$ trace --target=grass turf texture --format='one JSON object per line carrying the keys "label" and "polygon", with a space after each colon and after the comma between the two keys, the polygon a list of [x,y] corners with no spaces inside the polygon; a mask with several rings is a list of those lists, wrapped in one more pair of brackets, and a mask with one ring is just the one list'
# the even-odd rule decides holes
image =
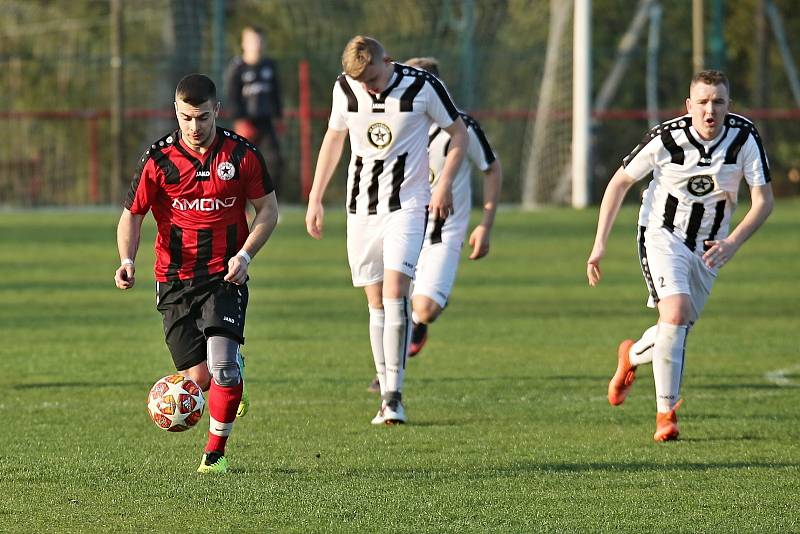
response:
{"label": "grass turf texture", "polygon": [[112,278],[116,265],[115,212],[7,212],[0,214],[0,344],[3,431],[0,435],[0,531],[278,531],[282,532],[693,531],[797,531],[800,527],[800,366],[798,358],[800,243],[800,201],[779,202],[770,220],[722,271],[704,315],[689,337],[680,420],[683,438],[677,443],[653,444],[654,404],[651,367],[644,367],[624,407],[611,408],[604,397],[621,338],[635,337],[655,320],[654,313],[644,308],[646,293],[635,255],[635,209],[624,207],[611,238],[601,286],[590,290],[585,281],[585,261],[593,239],[596,211],[500,212],[489,259],[463,263],[448,311],[432,327],[425,351],[409,362],[406,392],[409,425],[390,428],[370,426],[379,399],[365,391],[374,371],[367,336],[367,310],[363,294],[349,285],[341,210],[329,208],[323,242],[305,236],[302,211],[286,211],[270,243],[253,261],[246,350],[252,409],[236,426],[228,450],[232,471],[220,479],[195,474],[207,433],[207,414],[195,430],[175,435],[159,431],[147,418],[145,396],[153,381],[173,370],[163,339],[152,283],[153,224],[148,217],[138,261],[137,287],[125,293],[114,288]]}

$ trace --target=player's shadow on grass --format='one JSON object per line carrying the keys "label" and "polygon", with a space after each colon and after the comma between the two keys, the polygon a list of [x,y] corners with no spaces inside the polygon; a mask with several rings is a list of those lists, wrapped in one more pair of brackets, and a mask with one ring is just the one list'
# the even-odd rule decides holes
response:
{"label": "player's shadow on grass", "polygon": [[766,383],[735,383],[725,384],[719,383],[721,384],[706,384],[692,385],[692,389],[713,389],[717,390],[740,389],[760,389],[771,390],[780,389],[788,387],[800,387],[800,384],[796,385],[792,384],[782,385]]}
{"label": "player's shadow on grass", "polygon": [[[800,463],[794,462],[749,462],[740,461],[736,462],[691,462],[665,463],[647,462],[612,462],[566,463],[553,463],[531,464],[517,468],[523,471],[548,472],[569,472],[605,471],[612,472],[669,471],[698,471],[722,469],[783,469],[800,467]],[[514,471],[515,467],[509,467],[509,471]]]}

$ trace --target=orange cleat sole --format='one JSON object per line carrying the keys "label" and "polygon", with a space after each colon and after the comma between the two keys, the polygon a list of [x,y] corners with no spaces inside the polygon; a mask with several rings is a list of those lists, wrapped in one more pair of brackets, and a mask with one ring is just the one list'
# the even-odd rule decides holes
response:
{"label": "orange cleat sole", "polygon": [[621,405],[625,400],[630,390],[635,379],[635,372],[636,368],[630,364],[629,351],[635,341],[628,339],[621,342],[618,349],[618,362],[617,369],[608,386],[608,400],[611,405],[616,406]]}
{"label": "orange cleat sole", "polygon": [[679,430],[676,412],[682,403],[682,399],[667,413],[657,412],[656,417],[656,431],[653,437],[654,441],[659,442],[663,442],[677,440],[679,435]]}

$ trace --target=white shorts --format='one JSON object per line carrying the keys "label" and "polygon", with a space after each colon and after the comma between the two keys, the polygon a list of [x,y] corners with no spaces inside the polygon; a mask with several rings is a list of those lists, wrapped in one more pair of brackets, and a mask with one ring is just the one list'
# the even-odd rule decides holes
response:
{"label": "white shorts", "polygon": [[447,304],[455,279],[469,219],[469,214],[467,210],[463,216],[452,215],[445,220],[444,224],[440,221],[433,219],[428,220],[425,240],[416,270],[412,296],[421,295],[431,298],[442,308]]}
{"label": "white shorts", "polygon": [[655,309],[659,300],[675,294],[687,294],[693,305],[696,320],[702,311],[707,301],[717,274],[715,269],[709,269],[698,255],[693,252],[679,239],[666,229],[660,227],[649,231],[640,226],[638,237],[640,264],[650,294],[647,305]]}
{"label": "white shorts", "polygon": [[426,242],[420,255],[413,287],[412,297],[420,295],[428,297],[437,303],[441,308],[445,308],[454,284],[460,257],[461,245],[456,246],[452,243],[443,242],[432,244]]}
{"label": "white shorts", "polygon": [[383,281],[385,270],[394,270],[413,278],[423,242],[427,217],[426,207],[402,208],[388,214],[366,215],[347,214],[347,249],[353,284],[356,287],[368,286]]}

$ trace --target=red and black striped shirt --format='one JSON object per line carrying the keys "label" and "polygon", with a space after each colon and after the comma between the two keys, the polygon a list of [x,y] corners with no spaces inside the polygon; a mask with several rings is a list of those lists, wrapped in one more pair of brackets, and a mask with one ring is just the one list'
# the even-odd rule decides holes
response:
{"label": "red and black striped shirt", "polygon": [[272,192],[274,188],[262,156],[256,148],[245,139],[228,130],[217,127],[215,141],[203,155],[188,148],[181,140],[179,129],[153,143],[141,158],[124,205],[133,214],[145,214],[151,209],[157,225],[155,279],[162,282],[198,278],[226,271],[228,260],[235,255],[244,243],[249,233],[246,216],[246,200],[260,198]]}

